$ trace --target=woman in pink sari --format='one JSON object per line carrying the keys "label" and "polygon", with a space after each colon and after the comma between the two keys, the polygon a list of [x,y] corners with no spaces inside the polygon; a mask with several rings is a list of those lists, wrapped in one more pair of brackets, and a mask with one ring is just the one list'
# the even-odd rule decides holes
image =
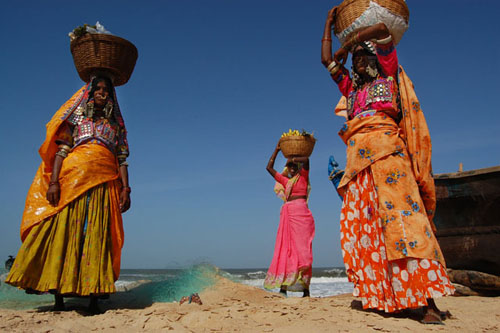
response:
{"label": "woman in pink sari", "polygon": [[309,179],[309,157],[297,157],[289,158],[286,165],[287,176],[281,174],[274,169],[274,163],[280,148],[278,144],[270,159],[266,169],[283,188],[283,198],[284,202],[280,214],[280,222],[277,234],[273,258],[265,279],[264,288],[269,289],[280,288],[280,293],[286,295],[286,291],[303,291],[304,298],[310,296],[309,287],[312,274],[312,264],[313,260],[312,249],[312,243],[315,231],[314,220],[307,204]]}

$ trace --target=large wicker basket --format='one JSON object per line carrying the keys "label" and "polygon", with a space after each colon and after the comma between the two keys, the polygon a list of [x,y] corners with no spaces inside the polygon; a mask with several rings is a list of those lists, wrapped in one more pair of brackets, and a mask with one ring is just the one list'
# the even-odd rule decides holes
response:
{"label": "large wicker basket", "polygon": [[404,0],[344,0],[337,9],[334,32],[342,44],[350,34],[362,28],[382,21],[386,24],[394,38],[396,45],[408,27],[409,21],[409,10]]}
{"label": "large wicker basket", "polygon": [[130,42],[122,38],[107,34],[92,34],[88,33],[83,36],[76,39],[71,42],[70,47],[76,68],[81,79],[86,82],[90,81],[92,75],[105,73],[110,76],[115,86],[119,86],[127,83],[131,76],[138,56],[137,48]]}
{"label": "large wicker basket", "polygon": [[314,137],[307,135],[308,136],[298,135],[291,135],[293,136],[282,137],[279,141],[280,148],[284,156],[288,158],[295,156],[305,156],[309,157],[312,153],[316,140]]}

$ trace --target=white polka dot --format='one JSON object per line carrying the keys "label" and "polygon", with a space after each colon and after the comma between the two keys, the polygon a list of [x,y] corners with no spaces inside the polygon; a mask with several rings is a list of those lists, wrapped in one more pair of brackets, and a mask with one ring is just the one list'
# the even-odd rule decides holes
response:
{"label": "white polka dot", "polygon": [[369,279],[373,281],[376,280],[374,272],[371,266],[372,265],[368,265],[366,266],[364,272],[365,270],[366,275]]}
{"label": "white polka dot", "polygon": [[393,264],[392,270],[394,275],[395,275],[399,274],[400,270],[398,265],[397,264]]}
{"label": "white polka dot", "polygon": [[408,281],[408,274],[406,270],[402,270],[400,276],[401,274],[401,279],[406,282]]}
{"label": "white polka dot", "polygon": [[357,275],[360,280],[360,281],[364,281],[364,275],[362,270],[358,270]]}
{"label": "white polka dot", "polygon": [[407,264],[407,269],[410,274],[413,274],[418,268],[418,261],[414,259],[408,259]]}
{"label": "white polka dot", "polygon": [[401,281],[396,278],[393,278],[392,281],[392,287],[395,292],[403,291],[404,290],[402,285]]}
{"label": "white polka dot", "polygon": [[374,284],[370,284],[370,291],[375,294],[377,293],[377,292],[376,288]]}
{"label": "white polka dot", "polygon": [[428,269],[430,266],[430,264],[428,260],[427,259],[423,259],[421,260],[420,261],[420,266],[425,269]]}
{"label": "white polka dot", "polygon": [[369,224],[365,224],[364,227],[364,229],[366,233],[370,233],[371,232],[371,228]]}
{"label": "white polka dot", "polygon": [[437,280],[437,276],[434,270],[429,270],[431,271],[428,271],[427,275],[430,281],[435,281]]}
{"label": "white polka dot", "polygon": [[371,255],[372,260],[377,263],[379,262],[380,258],[379,254],[377,252],[373,252]]}

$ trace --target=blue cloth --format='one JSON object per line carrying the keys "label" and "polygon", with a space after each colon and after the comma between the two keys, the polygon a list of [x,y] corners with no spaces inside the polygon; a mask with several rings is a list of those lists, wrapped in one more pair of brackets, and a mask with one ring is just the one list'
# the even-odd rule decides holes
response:
{"label": "blue cloth", "polygon": [[[336,190],[344,174],[344,171],[338,168],[339,164],[335,161],[334,156],[330,156],[329,158],[328,167],[328,175],[329,177]],[[338,194],[341,200],[343,201],[343,197],[339,194]]]}

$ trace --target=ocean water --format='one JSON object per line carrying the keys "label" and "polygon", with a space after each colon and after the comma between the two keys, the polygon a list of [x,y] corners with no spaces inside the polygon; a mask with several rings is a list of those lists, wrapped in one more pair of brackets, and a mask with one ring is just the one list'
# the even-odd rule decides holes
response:
{"label": "ocean water", "polygon": [[[223,276],[235,282],[257,287],[263,289],[263,284],[267,269],[221,269],[209,264],[200,264],[184,269],[122,269],[119,280],[115,284],[118,291],[126,292],[123,297],[133,299],[133,303],[147,305],[153,302],[168,302],[177,301],[183,296],[198,292],[215,283],[217,276]],[[352,284],[348,282],[343,268],[314,268],[310,289],[312,297],[323,297],[352,292]],[[27,309],[48,306],[53,303],[54,298],[51,294],[37,295],[29,295],[18,289],[4,283],[7,273],[4,269],[0,269],[0,308],[21,309]],[[289,296],[301,296],[301,293],[289,293]]]}
{"label": "ocean water", "polygon": [[[310,292],[312,297],[325,297],[348,293],[352,293],[353,289],[353,284],[349,282],[345,273],[345,269],[340,267],[328,267],[326,268],[313,268],[313,274],[310,286]],[[230,279],[236,282],[264,289],[263,285],[267,270],[268,269],[263,268],[261,269],[225,269],[220,272],[221,275]],[[288,296],[297,297],[301,297],[303,293],[288,292]],[[278,292],[279,288],[271,291],[274,292]]]}

